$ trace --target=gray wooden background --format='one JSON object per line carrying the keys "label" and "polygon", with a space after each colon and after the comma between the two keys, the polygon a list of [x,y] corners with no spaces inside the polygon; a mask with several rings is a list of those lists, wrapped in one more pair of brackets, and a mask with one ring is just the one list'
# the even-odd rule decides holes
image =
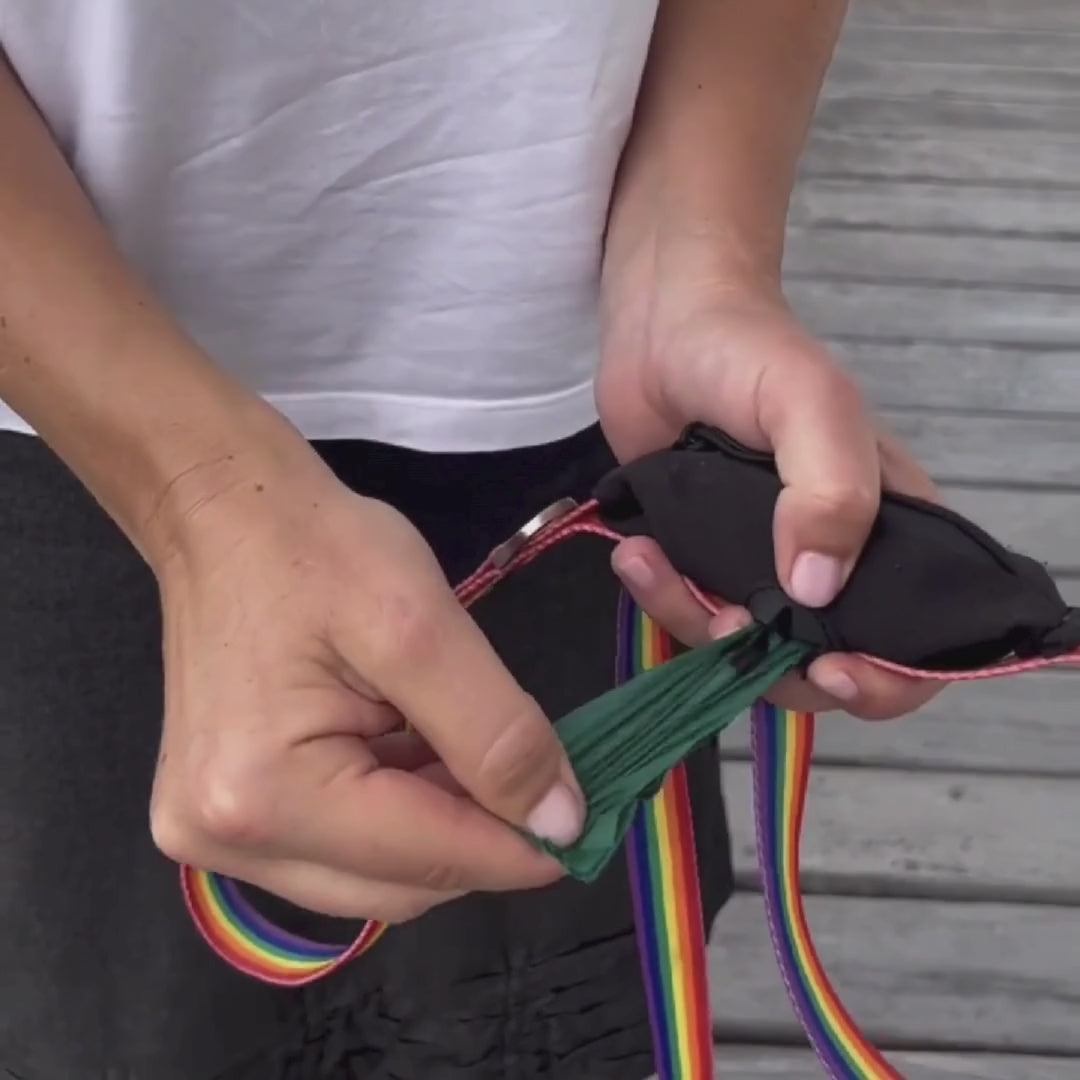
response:
{"label": "gray wooden background", "polygon": [[[854,0],[794,201],[787,258],[788,292],[799,311],[856,371],[871,398],[943,486],[948,501],[1012,545],[1049,562],[1068,597],[1080,604],[1080,0]],[[808,912],[823,961],[853,1014],[910,1080],[1075,1080],[1080,1077],[1080,672],[1059,672],[950,689],[919,715],[876,726],[833,715],[822,719],[806,831],[805,872]],[[803,1045],[771,957],[753,856],[745,728],[727,741],[725,770],[741,891],[717,923],[710,959],[717,1041],[717,1075],[733,1080],[767,1077],[807,1080],[822,1075]]]}

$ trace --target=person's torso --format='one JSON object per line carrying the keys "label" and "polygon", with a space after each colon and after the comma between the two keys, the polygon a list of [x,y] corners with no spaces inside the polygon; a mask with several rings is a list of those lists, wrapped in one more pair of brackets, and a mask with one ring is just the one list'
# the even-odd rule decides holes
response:
{"label": "person's torso", "polygon": [[432,449],[485,449],[550,440],[582,427],[594,418],[590,382],[597,354],[597,276],[611,184],[632,114],[658,0],[488,0],[449,4],[436,0],[0,0],[0,43],[122,249],[184,325],[221,363],[282,408],[312,437],[364,437]]}

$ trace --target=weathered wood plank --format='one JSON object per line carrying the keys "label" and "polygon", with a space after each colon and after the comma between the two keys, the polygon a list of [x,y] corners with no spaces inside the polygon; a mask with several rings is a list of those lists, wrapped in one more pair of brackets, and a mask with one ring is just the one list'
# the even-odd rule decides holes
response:
{"label": "weathered wood plank", "polygon": [[868,397],[880,407],[908,408],[929,406],[956,410],[1060,413],[1080,403],[1080,349],[1045,349],[918,340],[889,341],[870,338],[830,339],[823,335],[847,367],[856,374]]}
{"label": "weathered wood plank", "polygon": [[[882,415],[893,431],[908,444],[917,459],[935,477],[960,481],[1074,485],[1080,477],[1080,422],[1074,417],[1049,418],[931,415],[883,410]],[[1038,550],[1028,552],[1035,557],[1041,557]]]}
{"label": "weathered wood plank", "polygon": [[1047,140],[1056,139],[1080,146],[1080,105],[1063,97],[1052,104],[1040,102],[1017,102],[981,99],[915,98],[846,94],[823,97],[815,119],[815,126],[820,131],[857,132],[890,136],[902,130],[916,130],[954,138],[992,134],[996,137],[1027,132],[1036,133]]}
{"label": "weathered wood plank", "polygon": [[1075,0],[1024,0],[1023,4],[1012,0],[942,0],[852,0],[848,25],[867,25],[910,28],[914,26],[936,27],[970,32],[973,27],[982,30],[1017,30],[1031,32],[1075,33],[1078,29]]}
{"label": "weathered wood plank", "polygon": [[959,137],[955,131],[925,134],[921,124],[912,129],[877,132],[817,129],[812,136],[801,164],[800,175],[807,177],[847,177],[895,179],[904,178],[986,184],[988,179],[996,185],[1049,185],[1070,190],[1080,190],[1080,141],[1050,137],[1037,129],[1024,132],[978,132]]}
{"label": "weathered wood plank", "polygon": [[896,232],[879,229],[806,229],[796,226],[788,229],[784,268],[788,278],[826,278],[868,281],[929,282],[962,282],[966,285],[1017,285],[1027,289],[1042,288],[1080,290],[1080,243],[1068,244],[1052,238],[1042,239],[983,236],[956,237],[925,232]]}
{"label": "weathered wood plank", "polygon": [[999,187],[991,183],[951,184],[934,182],[808,178],[797,184],[792,200],[790,222],[798,228],[859,227],[958,234],[1027,234],[1061,241],[1080,239],[1080,221],[1077,214],[1078,198],[1076,190],[1031,190],[1021,187]]}
{"label": "weathered wood plank", "polygon": [[[1058,671],[951,686],[919,711],[883,725],[862,721],[840,712],[820,717],[815,738],[815,761],[901,768],[983,771],[987,770],[1080,778],[1080,672]],[[725,757],[745,759],[749,753],[749,725],[742,720],[726,732],[720,744]]]}
{"label": "weathered wood plank", "polygon": [[[887,1058],[907,1080],[1074,1080],[1080,1073],[1080,1059],[1037,1057],[1026,1055],[980,1055],[949,1053],[894,1052],[887,1053]],[[717,1046],[715,1072],[716,1080],[822,1080],[825,1072],[811,1051],[758,1046],[729,1046]]]}
{"label": "weathered wood plank", "polygon": [[[1080,68],[1080,56],[1077,51],[1079,28],[1074,15],[1069,25],[1047,29],[1039,28],[1034,15],[1029,24],[1012,27],[996,27],[982,23],[978,17],[950,32],[916,15],[911,20],[889,25],[877,20],[870,22],[855,14],[845,27],[837,50],[839,55],[859,56],[876,62],[905,61],[944,63],[954,65],[991,65],[1018,68],[1073,70]],[[950,1],[936,5],[941,17],[952,18],[954,4]],[[1028,11],[1026,1],[1018,6],[1018,13]]]}
{"label": "weathered wood plank", "polygon": [[1003,8],[977,14],[965,22],[954,4],[900,4],[885,17],[881,1],[872,9],[856,9],[844,30],[835,62],[827,80],[803,170],[805,175],[937,178],[987,183],[1036,183],[1075,187],[1080,149],[1076,96],[1070,89],[1080,68],[1076,19],[1062,27],[1063,12],[1050,8],[1029,13],[1023,4],[1023,22]]}
{"label": "weathered wood plank", "polygon": [[788,280],[803,278],[866,281],[911,282],[962,282],[967,285],[1013,285],[1028,289],[1042,287],[1080,291],[1080,244],[1065,244],[1056,240],[1038,240],[995,237],[953,237],[925,232],[891,232],[880,229],[802,229],[796,226],[788,230],[784,266]]}
{"label": "weathered wood plank", "polygon": [[1080,607],[1080,578],[1072,577],[1064,579],[1059,576],[1058,583],[1061,594],[1066,602],[1072,606],[1076,607]]}
{"label": "weathered wood plank", "polygon": [[942,61],[924,61],[915,58],[883,61],[847,48],[842,44],[834,60],[825,91],[825,100],[839,100],[849,97],[894,97],[927,100],[965,99],[985,102],[1040,103],[1053,104],[1075,100],[1080,88],[1080,67],[1071,70],[1006,66],[1000,63],[959,65]]}
{"label": "weathered wood plank", "polygon": [[1051,569],[1080,572],[1080,493],[1072,494],[1019,491],[1014,492],[946,487],[941,491],[946,504],[976,522],[1007,546],[1024,553],[1036,552],[1040,560],[1051,565]]}
{"label": "weathered wood plank", "polygon": [[[1080,486],[1080,257],[1068,241],[1080,238],[1080,18],[1072,0],[948,0],[856,0],[825,90],[792,208],[786,272],[793,304],[848,363],[892,426],[946,487],[946,499],[1006,542],[1072,573],[1058,579],[1069,602],[1080,602],[1080,497],[1067,492]],[[1062,907],[956,902],[962,894],[1080,900],[1080,858],[1069,855],[1080,762],[1079,674],[1055,673],[951,688],[913,718],[874,726],[839,715],[822,718],[807,823],[806,879],[812,885],[951,893],[954,902],[812,897],[807,904],[822,956],[857,1017],[890,1044],[1080,1053],[1075,1017],[1080,983],[1067,941],[1080,927],[1080,911]],[[741,895],[721,918],[712,957],[717,1023],[740,1039],[795,1039],[797,1030],[771,959],[759,898]],[[901,1064],[908,1076],[1053,1077],[1077,1074],[1077,1062],[942,1058]],[[729,760],[725,767],[737,863],[744,880],[753,880],[747,764]],[[821,1075],[809,1055],[740,1053],[748,1075]],[[723,741],[727,757],[746,756],[744,724]],[[890,769],[845,768],[828,763],[891,763]]]}
{"label": "weathered wood plank", "polygon": [[[804,827],[802,871],[804,887],[817,892],[866,892],[872,895],[917,895],[1080,904],[1080,847],[1075,840],[1080,811],[1080,786],[1074,778],[936,773],[876,768],[841,768],[819,765],[811,770]],[[726,761],[722,770],[728,805],[735,867],[744,886],[757,888],[758,872],[754,843],[751,772],[747,762]],[[881,739],[890,737],[884,725],[877,725]]]}
{"label": "weathered wood plank", "polygon": [[[884,1044],[941,1048],[978,1046],[987,1052],[1024,1051],[1036,1054],[1080,1053],[1080,970],[1072,944],[1080,934],[1080,910],[1059,907],[812,896],[806,902],[807,915],[823,964],[855,1019],[870,1037]],[[717,919],[708,956],[714,1017],[719,1038],[787,1043],[800,1035],[773,960],[760,895],[737,894]]]}
{"label": "weathered wood plank", "polygon": [[950,287],[856,282],[818,282],[804,279],[789,282],[787,292],[797,310],[820,333],[861,337],[883,337],[890,340],[933,339],[944,341],[1075,347],[1080,340],[1080,289],[1075,295],[1004,288],[979,288],[960,283]]}

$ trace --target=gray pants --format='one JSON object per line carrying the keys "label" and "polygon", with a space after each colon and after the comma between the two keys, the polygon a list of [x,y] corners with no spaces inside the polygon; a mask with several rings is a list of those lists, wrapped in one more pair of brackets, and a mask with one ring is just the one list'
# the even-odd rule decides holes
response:
{"label": "gray pants", "polygon": [[[633,1080],[653,1072],[624,862],[617,858],[601,881],[587,888],[571,881],[522,895],[474,895],[389,932],[375,948],[343,972],[300,992],[267,988],[226,968],[199,939],[182,907],[175,867],[154,850],[146,815],[161,715],[159,612],[154,581],[134,552],[68,472],[35,439],[0,433],[0,1076],[31,1080],[314,1080],[319,1077],[418,1080],[546,1077]],[[427,534],[453,581],[467,574],[486,551],[542,506],[564,494],[583,494],[612,461],[594,429],[552,446],[503,454],[432,456],[362,443],[321,444],[318,448],[348,484],[399,506]],[[503,585],[476,609],[477,617],[521,681],[555,717],[607,688],[612,680],[615,583],[606,563],[610,544],[594,538],[569,541]],[[732,888],[715,750],[710,747],[690,763],[705,911],[710,921]],[[275,915],[325,941],[347,938],[350,927],[270,903]]]}

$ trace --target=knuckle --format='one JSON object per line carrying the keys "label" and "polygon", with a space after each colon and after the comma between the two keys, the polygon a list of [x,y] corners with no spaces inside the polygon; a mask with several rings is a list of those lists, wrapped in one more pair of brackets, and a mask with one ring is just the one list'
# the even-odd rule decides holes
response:
{"label": "knuckle", "polygon": [[821,382],[821,394],[835,404],[852,411],[863,411],[865,407],[862,391],[853,376],[843,368],[834,363],[830,362],[823,365],[818,369]]}
{"label": "knuckle", "polygon": [[161,852],[175,861],[193,863],[201,861],[207,853],[225,849],[250,849],[263,845],[268,838],[270,809],[269,800],[252,778],[245,778],[215,766],[204,769],[200,778],[183,794],[155,792],[151,802],[150,827],[153,841]]}
{"label": "knuckle", "polygon": [[181,816],[171,804],[162,799],[154,798],[151,803],[150,814],[150,829],[152,841],[157,849],[167,858],[178,863],[197,864],[202,861],[200,846]]}
{"label": "knuckle", "polygon": [[879,489],[873,485],[852,480],[841,484],[818,487],[813,493],[814,502],[822,514],[832,520],[859,525],[874,518],[879,500]]}
{"label": "knuckle", "polygon": [[258,846],[266,839],[268,809],[265,797],[259,793],[255,785],[232,776],[209,773],[203,780],[193,801],[192,814],[196,830],[213,844],[228,848],[249,848]]}
{"label": "knuckle", "polygon": [[431,661],[441,648],[443,635],[435,604],[425,603],[421,597],[405,589],[382,593],[378,602],[377,618],[371,634],[371,660],[381,668],[393,670],[405,667],[419,667]]}
{"label": "knuckle", "polygon": [[439,862],[428,865],[420,876],[418,883],[421,887],[435,893],[455,893],[464,891],[466,887],[465,874],[462,868],[449,862]]}
{"label": "knuckle", "polygon": [[561,760],[558,743],[553,730],[534,699],[525,694],[494,743],[483,756],[477,775],[478,793],[496,807],[505,807],[513,813],[519,814],[531,808],[538,798],[549,790],[557,777]]}

